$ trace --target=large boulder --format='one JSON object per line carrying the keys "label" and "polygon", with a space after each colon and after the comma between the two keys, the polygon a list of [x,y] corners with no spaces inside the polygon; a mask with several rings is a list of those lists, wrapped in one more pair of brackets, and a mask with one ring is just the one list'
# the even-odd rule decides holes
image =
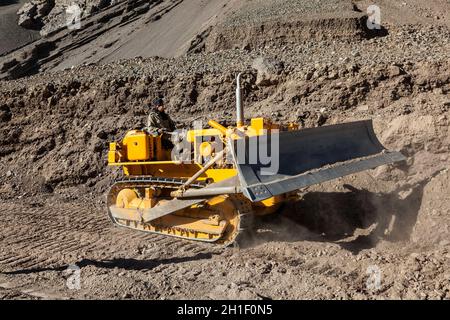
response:
{"label": "large boulder", "polygon": [[37,5],[31,2],[27,2],[21,7],[17,13],[19,15],[18,24],[20,26],[27,29],[32,29],[36,30],[40,28],[41,26],[37,20],[36,18],[37,14]]}
{"label": "large boulder", "polygon": [[30,0],[22,6],[22,7],[17,13],[19,16],[19,20],[18,24],[23,27],[29,29],[40,30],[41,35],[45,36],[65,26],[67,22],[67,16],[66,9],[72,5],[77,5],[80,9],[82,17],[92,14],[108,6],[111,4],[111,0]]}
{"label": "large boulder", "polygon": [[55,0],[33,0],[26,3],[21,7],[17,13],[19,16],[18,24],[23,27],[29,29],[37,30],[41,29],[44,24],[44,19],[51,11],[55,5]]}
{"label": "large boulder", "polygon": [[257,74],[256,85],[263,86],[273,85],[278,83],[279,77],[284,69],[284,65],[283,62],[277,60],[272,58],[263,57],[259,57],[254,60],[252,66],[253,69],[257,70]]}

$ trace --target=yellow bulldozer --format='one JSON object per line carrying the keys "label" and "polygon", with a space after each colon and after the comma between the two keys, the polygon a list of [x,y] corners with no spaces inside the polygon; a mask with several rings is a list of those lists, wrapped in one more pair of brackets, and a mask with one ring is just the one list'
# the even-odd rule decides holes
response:
{"label": "yellow bulldozer", "polygon": [[283,203],[297,196],[298,190],[347,175],[403,160],[404,156],[398,152],[386,150],[375,136],[371,120],[361,121],[299,130],[296,124],[278,125],[265,118],[253,118],[246,124],[244,117],[240,79],[238,74],[236,93],[236,125],[226,127],[213,120],[208,121],[210,128],[196,128],[178,133],[174,143],[164,143],[165,135],[150,134],[145,130],[130,130],[121,141],[109,143],[108,165],[122,167],[124,178],[114,183],[107,197],[107,205],[110,218],[117,225],[142,231],[186,239],[226,245],[241,243],[251,231],[255,217],[275,213]]}

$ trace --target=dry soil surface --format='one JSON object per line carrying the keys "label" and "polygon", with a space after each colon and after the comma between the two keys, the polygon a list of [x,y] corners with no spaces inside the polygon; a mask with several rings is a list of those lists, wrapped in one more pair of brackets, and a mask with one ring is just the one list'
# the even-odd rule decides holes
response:
{"label": "dry soil surface", "polygon": [[[403,1],[381,1],[380,5],[386,19],[381,30],[375,32],[364,28],[365,1],[339,1],[339,8],[348,13],[339,17],[314,1],[286,1],[292,10],[277,6],[281,2],[273,0],[258,6],[259,1],[241,3],[205,32],[201,29],[186,54],[172,58],[138,57],[104,63],[97,61],[54,72],[60,56],[35,60],[45,69],[31,76],[19,77],[23,62],[11,80],[0,82],[0,297],[13,299],[72,298],[140,299],[218,298],[253,299],[450,299],[450,33],[447,21],[450,4],[445,1]],[[246,116],[267,116],[278,122],[297,121],[303,128],[363,119],[373,119],[376,133],[386,147],[402,152],[408,158],[404,162],[345,177],[300,191],[300,200],[286,205],[279,214],[259,220],[249,245],[241,249],[217,247],[136,232],[115,227],[108,221],[104,201],[109,185],[121,173],[106,167],[106,153],[109,141],[120,139],[128,129],[144,127],[147,112],[142,101],[161,95],[165,97],[168,109],[181,128],[190,126],[193,120],[216,119],[230,125],[234,118],[234,76],[242,71]],[[281,20],[287,11],[312,19]],[[79,267],[80,287],[74,280]],[[10,65],[2,70],[12,76]]]}

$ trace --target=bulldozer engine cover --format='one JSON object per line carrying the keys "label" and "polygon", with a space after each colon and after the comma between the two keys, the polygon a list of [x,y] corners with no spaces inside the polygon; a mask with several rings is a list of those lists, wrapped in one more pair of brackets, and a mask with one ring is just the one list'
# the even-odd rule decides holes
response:
{"label": "bulldozer engine cover", "polygon": [[[240,183],[244,195],[252,201],[261,201],[271,197],[337,178],[406,159],[401,153],[386,150],[376,137],[371,120],[368,120],[293,131],[284,131],[268,135],[248,137],[231,143],[232,155],[238,171]],[[269,157],[270,163],[266,162]]]}

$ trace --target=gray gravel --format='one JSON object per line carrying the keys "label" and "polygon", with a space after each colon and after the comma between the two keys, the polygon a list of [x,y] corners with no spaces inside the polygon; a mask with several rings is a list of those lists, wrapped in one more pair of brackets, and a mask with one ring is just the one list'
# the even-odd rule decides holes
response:
{"label": "gray gravel", "polygon": [[262,0],[249,1],[237,12],[228,17],[225,24],[229,26],[234,26],[271,21],[275,21],[301,19],[306,19],[313,15],[319,14],[323,16],[331,14],[336,16],[344,13],[347,15],[354,13],[351,1],[345,0],[313,0],[309,1],[295,0],[274,0],[270,1]]}

